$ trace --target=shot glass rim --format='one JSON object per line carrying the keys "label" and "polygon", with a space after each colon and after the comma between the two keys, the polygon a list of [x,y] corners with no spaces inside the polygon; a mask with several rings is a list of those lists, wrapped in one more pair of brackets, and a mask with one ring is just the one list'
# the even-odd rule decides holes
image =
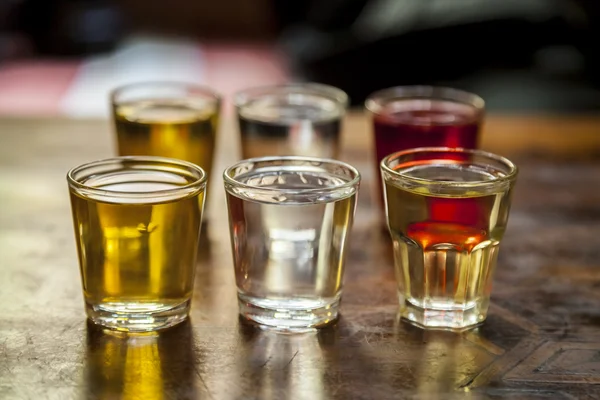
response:
{"label": "shot glass rim", "polygon": [[[359,185],[361,180],[361,175],[357,168],[346,162],[334,159],[304,156],[264,156],[245,159],[239,161],[226,168],[223,172],[223,177],[225,186],[230,185],[240,188],[260,191],[266,193],[305,194],[326,193],[348,188],[354,187]],[[245,164],[253,164],[259,162],[268,162],[271,161],[302,161],[332,164],[349,169],[355,176],[349,181],[339,185],[314,188],[299,189],[271,188],[243,183],[230,176],[228,172]]]}
{"label": "shot glass rim", "polygon": [[[166,86],[173,87],[190,88],[196,90],[203,95],[213,100],[218,104],[222,102],[222,95],[211,87],[206,85],[182,81],[170,80],[148,80],[144,81],[134,82],[114,87],[110,92],[110,99],[112,104],[117,104],[122,103],[117,100],[117,96],[130,89],[133,89],[137,87],[152,86],[156,85],[159,86]],[[151,99],[150,95],[147,99]]]}
{"label": "shot glass rim", "polygon": [[[476,119],[479,119],[485,110],[485,100],[477,94],[468,91],[447,86],[423,85],[408,85],[404,86],[394,86],[375,91],[368,95],[364,103],[365,109],[374,114],[382,116],[387,114],[383,111],[388,100],[393,98],[418,99],[436,99],[471,105],[476,111]],[[423,125],[423,123],[417,121],[410,123],[414,125]],[[438,125],[445,125],[445,123],[439,123]],[[459,100],[464,97],[463,101]]]}
{"label": "shot glass rim", "polygon": [[266,95],[270,94],[274,91],[286,89],[293,89],[306,90],[310,93],[310,89],[314,89],[312,93],[321,94],[325,97],[333,100],[342,105],[344,110],[348,108],[350,102],[349,95],[343,90],[335,86],[314,82],[308,82],[304,83],[301,82],[297,83],[286,83],[267,85],[262,85],[245,88],[234,93],[233,98],[233,103],[236,108],[242,107],[248,103],[250,99],[254,99]]}
{"label": "shot glass rim", "polygon": [[[412,184],[416,186],[425,187],[437,186],[438,187],[463,189],[466,188],[487,188],[499,186],[505,183],[514,182],[518,174],[518,167],[512,161],[505,157],[497,154],[477,149],[441,147],[418,147],[395,152],[388,155],[383,158],[380,163],[380,170],[389,174],[399,181]],[[407,154],[424,153],[428,152],[435,153],[463,153],[475,155],[491,159],[508,166],[509,171],[506,175],[487,180],[482,180],[465,182],[455,181],[442,181],[431,179],[412,177],[390,168],[388,164],[391,159]],[[441,159],[441,161],[449,161],[447,160]]]}
{"label": "shot glass rim", "polygon": [[[109,158],[101,159],[81,164],[70,169],[67,173],[67,180],[70,187],[78,192],[85,191],[86,197],[90,195],[103,196],[109,196],[119,198],[130,198],[168,197],[192,189],[201,190],[206,187],[208,177],[205,170],[196,164],[183,160],[172,158],[156,156],[118,156]],[[121,162],[133,162],[147,163],[162,163],[187,168],[201,173],[201,177],[190,183],[170,189],[154,190],[139,192],[132,192],[102,189],[82,183],[75,179],[74,175],[79,172],[91,167],[96,167]]]}

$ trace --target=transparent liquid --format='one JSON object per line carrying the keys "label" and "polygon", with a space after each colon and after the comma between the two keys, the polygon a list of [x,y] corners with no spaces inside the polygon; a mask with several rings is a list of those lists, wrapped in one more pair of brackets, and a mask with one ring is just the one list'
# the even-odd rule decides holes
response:
{"label": "transparent liquid", "polygon": [[[229,208],[236,280],[242,309],[248,317],[264,324],[289,327],[300,326],[317,326],[328,323],[337,317],[337,307],[341,294],[346,240],[352,224],[356,201],[356,192],[342,192],[326,196],[317,196],[313,199],[298,199],[293,196],[256,194],[251,191],[239,191],[235,194],[228,191],[227,198]],[[300,189],[324,187],[345,182],[339,178],[324,173],[310,172],[299,173],[281,170],[267,174],[250,176],[238,180],[258,186],[281,189]]]}
{"label": "transparent liquid", "polygon": [[[177,317],[185,318],[193,288],[195,265],[202,206],[204,199],[203,193],[163,199],[159,201],[127,199],[120,202],[98,196],[83,196],[71,189],[70,196],[80,264],[84,296],[89,317],[105,325],[128,330],[152,330],[164,322],[155,315],[180,307],[183,314]],[[91,178],[85,183],[89,186],[132,193],[153,190],[173,189],[188,183],[183,177],[181,182],[165,182],[154,179],[147,172],[118,173],[119,184],[108,177]]]}
{"label": "transparent liquid", "polygon": [[212,103],[200,100],[184,99],[179,100],[171,99],[163,100],[146,100],[120,104],[114,107],[114,113],[119,155],[123,156],[138,155],[144,155],[168,157],[188,161],[200,166],[210,178],[212,169],[218,119],[218,111]]}
{"label": "transparent liquid", "polygon": [[[424,188],[405,189],[387,181],[386,186],[386,195],[388,206],[388,223],[394,246],[395,265],[403,316],[421,325],[435,327],[463,328],[482,322],[486,317],[500,242],[507,224],[510,200],[510,191],[488,194],[466,191],[454,196],[443,197],[430,193]],[[502,173],[456,162],[455,164],[425,164],[403,169],[403,173],[411,176],[439,180],[468,182],[489,180]]]}
{"label": "transparent liquid", "polygon": [[339,150],[339,138],[341,126],[341,119],[345,110],[339,104],[331,100],[312,96],[303,95],[298,99],[270,97],[255,100],[239,108],[238,113],[243,158],[289,155],[322,157],[327,158],[337,158]]}

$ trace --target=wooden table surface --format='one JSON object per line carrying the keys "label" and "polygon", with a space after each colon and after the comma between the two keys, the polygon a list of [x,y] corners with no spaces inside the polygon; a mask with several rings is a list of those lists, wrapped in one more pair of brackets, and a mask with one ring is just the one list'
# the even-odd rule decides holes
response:
{"label": "wooden table surface", "polygon": [[0,399],[382,399],[522,399],[600,399],[600,117],[488,116],[481,147],[511,157],[521,168],[509,224],[501,249],[488,321],[480,328],[464,333],[426,332],[399,321],[390,243],[380,226],[374,204],[370,130],[364,116],[351,114],[345,126],[343,159],[355,164],[364,175],[347,265],[341,317],[335,325],[312,334],[283,335],[257,329],[239,320],[223,192],[219,171],[236,159],[239,149],[232,120],[226,120],[221,131],[217,164],[209,199],[210,224],[204,234],[190,321],[159,334],[125,337],[104,332],[86,323],[65,176],[70,166],[113,155],[113,135],[106,121],[0,119]]}

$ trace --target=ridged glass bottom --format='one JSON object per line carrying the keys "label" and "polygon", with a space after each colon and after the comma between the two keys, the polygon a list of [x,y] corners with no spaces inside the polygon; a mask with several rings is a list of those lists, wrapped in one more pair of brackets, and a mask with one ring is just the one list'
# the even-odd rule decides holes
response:
{"label": "ridged glass bottom", "polygon": [[93,322],[106,328],[126,332],[143,332],[154,331],[168,328],[184,321],[188,316],[190,308],[190,300],[175,305],[130,303],[104,303],[100,305],[96,305],[86,304],[86,312],[89,319]]}
{"label": "ridged glass bottom", "polygon": [[469,307],[461,308],[453,308],[441,306],[434,308],[429,307],[425,308],[411,303],[404,296],[400,295],[400,314],[402,318],[419,327],[426,329],[431,329],[457,331],[463,331],[472,329],[484,322],[487,316],[488,301],[474,302]]}
{"label": "ridged glass bottom", "polygon": [[339,296],[332,299],[275,298],[257,298],[238,293],[239,311],[242,316],[264,328],[285,332],[293,333],[297,333],[310,331],[327,326],[336,320],[338,316],[340,300]]}

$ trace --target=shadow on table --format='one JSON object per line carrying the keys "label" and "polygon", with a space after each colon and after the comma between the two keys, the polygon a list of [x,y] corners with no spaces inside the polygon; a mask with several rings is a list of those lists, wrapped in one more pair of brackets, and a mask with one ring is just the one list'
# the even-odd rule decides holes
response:
{"label": "shadow on table", "polygon": [[127,398],[148,400],[170,398],[197,398],[198,394],[195,385],[195,363],[193,347],[193,336],[191,322],[187,320],[179,325],[165,331],[133,335],[104,330],[88,321],[87,326],[87,340],[85,370],[85,383],[87,387],[85,399],[108,399]]}

